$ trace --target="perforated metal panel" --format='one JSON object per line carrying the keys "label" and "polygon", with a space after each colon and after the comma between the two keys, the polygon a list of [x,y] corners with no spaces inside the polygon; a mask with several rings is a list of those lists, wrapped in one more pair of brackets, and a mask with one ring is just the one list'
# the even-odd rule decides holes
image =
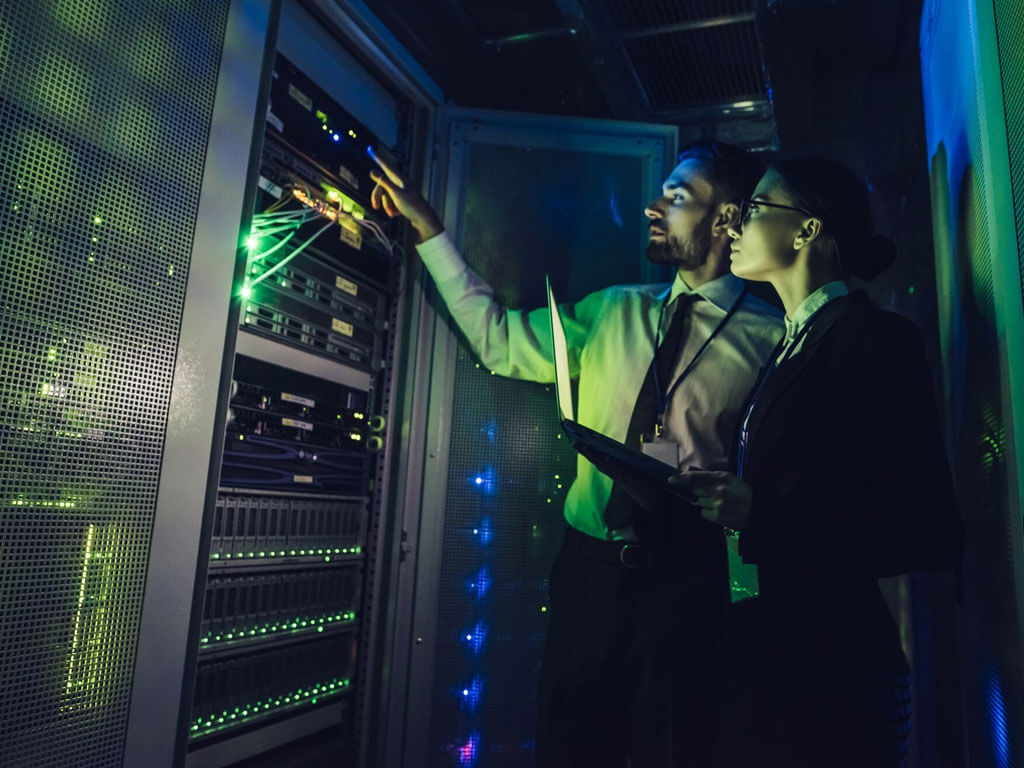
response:
{"label": "perforated metal panel", "polygon": [[[652,109],[664,113],[694,108],[729,105],[738,102],[767,100],[768,94],[755,23],[754,3],[750,0],[690,0],[684,3],[667,0],[617,0],[606,4],[622,39],[622,43]],[[679,74],[701,72],[700,77]]]}
{"label": "perforated metal panel", "polygon": [[[1021,304],[1016,255],[1005,251],[1006,230],[1013,227],[1006,203],[1007,149],[994,129],[1005,107],[1011,157],[1020,153],[1019,116],[1009,98],[1001,105],[998,96],[1000,83],[991,78],[993,58],[1001,54],[1011,16],[1020,12],[1005,4],[1007,26],[999,31],[999,52],[992,45],[993,5],[986,0],[967,3],[927,2],[922,17],[922,56],[926,121],[930,148],[940,317],[944,337],[947,415],[959,499],[967,530],[967,548],[963,564],[963,682],[967,764],[1017,767],[1023,735],[1024,692],[1020,676],[1020,510],[1016,504],[1015,448],[1011,439],[1016,394],[1010,384],[1020,349],[1012,341]],[[1008,259],[1013,280],[1006,281]]]}
{"label": "perforated metal panel", "polygon": [[38,3],[0,2],[0,375],[0,766],[112,766],[120,764],[166,418],[196,210],[228,2],[125,2],[90,0],[54,0]]}
{"label": "perforated metal panel", "polygon": [[1009,141],[1009,154],[1012,189],[1022,286],[1024,286],[1024,215],[1024,58],[1020,55],[1024,47],[1024,18],[1019,3],[1012,0],[995,0],[994,4],[1003,96],[1005,102],[1006,130]]}

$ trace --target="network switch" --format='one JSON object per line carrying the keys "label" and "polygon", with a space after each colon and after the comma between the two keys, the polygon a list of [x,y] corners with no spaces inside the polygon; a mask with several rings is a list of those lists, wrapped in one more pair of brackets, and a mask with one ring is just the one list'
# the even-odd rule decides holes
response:
{"label": "network switch", "polygon": [[214,517],[210,552],[211,568],[265,567],[270,564],[305,562],[321,563],[361,557],[365,534],[366,498],[325,495],[260,493],[222,488],[218,498]]}
{"label": "network switch", "polygon": [[350,631],[339,635],[262,652],[203,664],[198,668],[189,732],[192,741],[236,733],[258,724],[332,701],[350,692],[355,652],[355,637]]}

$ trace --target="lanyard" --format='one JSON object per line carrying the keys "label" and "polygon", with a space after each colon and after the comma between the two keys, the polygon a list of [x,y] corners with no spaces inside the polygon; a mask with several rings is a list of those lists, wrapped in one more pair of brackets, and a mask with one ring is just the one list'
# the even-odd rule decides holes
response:
{"label": "lanyard", "polygon": [[[745,473],[749,435],[749,423],[751,416],[757,405],[760,396],[767,382],[778,367],[790,359],[793,352],[810,330],[813,320],[826,304],[811,315],[787,346],[785,336],[776,346],[772,352],[767,365],[763,368],[753,391],[741,423],[737,456],[737,476],[742,479]],[[790,350],[781,361],[777,360],[786,349]]]}
{"label": "lanyard", "polygon": [[[655,429],[656,436],[660,436],[663,431],[663,418],[669,402],[676,391],[685,378],[692,372],[700,358],[716,336],[720,333],[741,305],[747,294],[747,288],[745,285],[740,295],[733,303],[722,319],[703,343],[689,363],[667,390],[663,390],[659,379],[657,359],[661,340],[655,347],[655,358],[653,368],[653,377],[657,398],[657,419]],[[667,300],[660,306],[658,327],[659,333],[664,320],[665,309]]]}

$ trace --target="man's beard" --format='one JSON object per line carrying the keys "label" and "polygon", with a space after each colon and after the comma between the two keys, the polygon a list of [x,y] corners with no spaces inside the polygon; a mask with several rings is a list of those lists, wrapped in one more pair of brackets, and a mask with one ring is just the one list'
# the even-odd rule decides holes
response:
{"label": "man's beard", "polygon": [[703,266],[707,261],[711,243],[710,233],[703,220],[695,229],[690,239],[686,240],[673,236],[666,235],[664,239],[659,241],[649,241],[646,250],[646,257],[651,263],[670,265],[678,269],[693,270]]}

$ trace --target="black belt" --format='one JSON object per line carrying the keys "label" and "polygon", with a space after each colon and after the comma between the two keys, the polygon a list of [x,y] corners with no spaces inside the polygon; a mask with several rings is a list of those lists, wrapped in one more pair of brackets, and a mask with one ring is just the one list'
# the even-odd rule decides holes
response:
{"label": "black belt", "polygon": [[[628,568],[664,568],[670,566],[670,559],[665,551],[657,550],[648,545],[635,542],[605,540],[596,538],[569,527],[566,531],[564,547],[571,551],[588,558]],[[678,558],[673,558],[676,562],[678,568]]]}

